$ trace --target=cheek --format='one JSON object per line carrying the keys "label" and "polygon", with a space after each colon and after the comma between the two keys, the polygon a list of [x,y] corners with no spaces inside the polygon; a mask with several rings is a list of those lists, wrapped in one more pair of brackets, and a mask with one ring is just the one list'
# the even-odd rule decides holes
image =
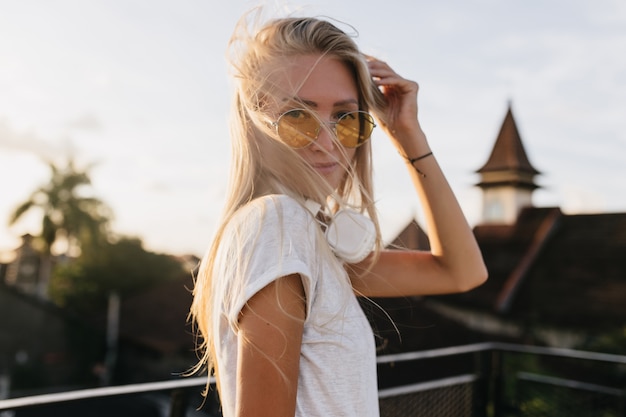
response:
{"label": "cheek", "polygon": [[311,162],[309,148],[307,147],[308,148],[295,149],[296,154],[305,161],[307,162]]}
{"label": "cheek", "polygon": [[346,148],[344,153],[343,153],[345,160],[346,163],[350,163],[354,161],[355,160],[356,150],[357,152],[356,148]]}

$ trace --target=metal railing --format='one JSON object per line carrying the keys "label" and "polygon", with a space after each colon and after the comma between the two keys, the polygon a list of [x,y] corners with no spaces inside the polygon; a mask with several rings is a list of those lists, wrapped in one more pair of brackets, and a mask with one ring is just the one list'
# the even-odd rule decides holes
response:
{"label": "metal railing", "polygon": [[[485,417],[594,416],[611,417],[626,416],[626,356],[552,348],[496,343],[484,343],[378,357],[379,377],[379,393],[381,417],[425,416],[434,417],[453,417],[466,416]],[[0,400],[0,417],[16,417],[42,415],[141,416],[219,416],[219,402],[215,396],[210,396],[202,407],[200,392],[207,382],[203,376],[172,381],[99,388]]]}

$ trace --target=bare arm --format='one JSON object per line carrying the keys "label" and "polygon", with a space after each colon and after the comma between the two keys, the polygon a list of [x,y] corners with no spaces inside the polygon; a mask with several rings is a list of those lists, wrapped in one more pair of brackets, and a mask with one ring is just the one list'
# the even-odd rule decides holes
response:
{"label": "bare arm", "polygon": [[295,413],[297,386],[305,309],[304,291],[300,275],[290,275],[273,282],[252,297],[240,314],[238,339],[239,343],[237,374],[237,401],[236,408],[238,417],[261,417],[265,416],[280,417],[293,417]]}
{"label": "bare arm", "polygon": [[[356,293],[371,296],[393,296],[438,294],[465,291],[483,283],[488,276],[478,245],[461,209],[448,183],[435,158],[432,154],[407,166],[414,186],[423,208],[428,229],[431,248],[431,252],[407,251],[383,251],[378,261],[369,272],[365,273],[364,264],[352,266],[350,273]],[[417,83],[404,79],[394,72],[386,63],[373,59],[370,62],[370,70],[375,81],[381,88],[388,102],[387,114],[380,116],[381,125],[400,154],[409,159],[428,154],[431,150],[419,123],[417,112]]]}

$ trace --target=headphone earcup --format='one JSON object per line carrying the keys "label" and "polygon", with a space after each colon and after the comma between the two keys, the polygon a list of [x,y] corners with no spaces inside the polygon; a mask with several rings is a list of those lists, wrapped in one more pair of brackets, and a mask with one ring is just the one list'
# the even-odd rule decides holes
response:
{"label": "headphone earcup", "polygon": [[326,230],[325,235],[328,242],[337,257],[349,263],[358,263],[367,257],[372,251],[374,247],[376,239],[376,231],[373,222],[368,217],[352,210],[340,209],[333,217]]}

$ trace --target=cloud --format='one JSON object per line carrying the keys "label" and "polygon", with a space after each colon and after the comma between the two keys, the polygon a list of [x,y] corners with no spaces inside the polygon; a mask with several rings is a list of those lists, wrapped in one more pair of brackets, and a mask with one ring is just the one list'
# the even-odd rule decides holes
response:
{"label": "cloud", "polygon": [[64,153],[63,146],[58,143],[64,144],[68,141],[55,141],[54,144],[48,141],[42,139],[32,132],[19,132],[13,129],[6,119],[0,119],[0,148],[4,148],[12,151],[23,152],[34,154],[43,159],[54,159]]}

